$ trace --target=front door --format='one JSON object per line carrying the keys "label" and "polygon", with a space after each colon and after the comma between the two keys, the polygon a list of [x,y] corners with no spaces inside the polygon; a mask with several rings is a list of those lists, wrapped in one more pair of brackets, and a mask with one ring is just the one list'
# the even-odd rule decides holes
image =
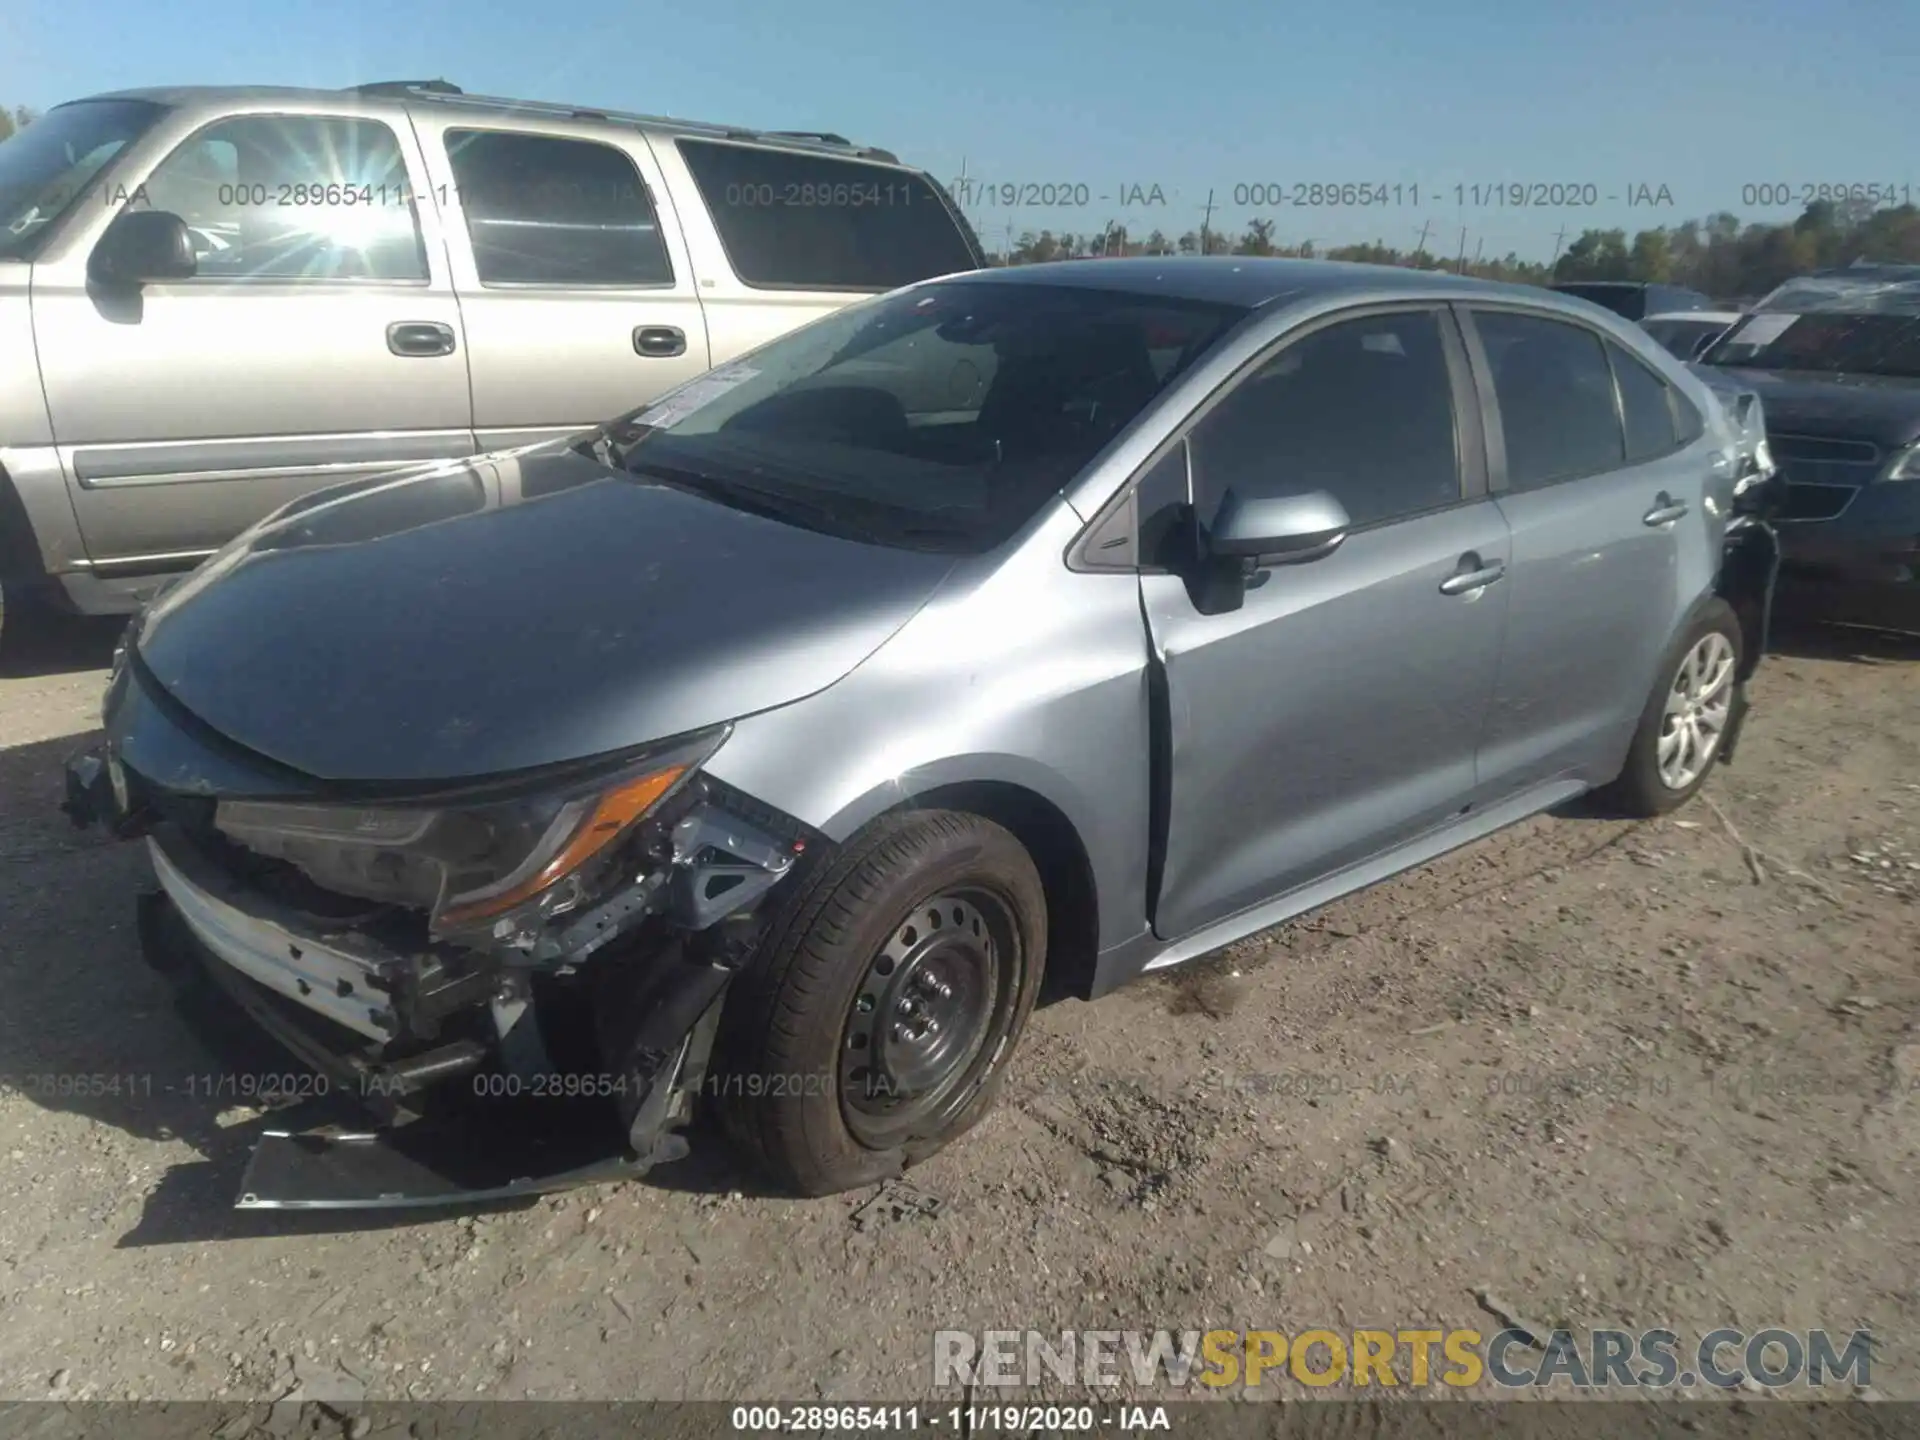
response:
{"label": "front door", "polygon": [[1346,541],[1324,558],[1261,572],[1237,609],[1204,614],[1185,580],[1172,574],[1142,576],[1143,600],[1166,686],[1172,739],[1154,929],[1165,939],[1180,938],[1445,823],[1473,800],[1475,753],[1497,669],[1506,601],[1507,525],[1485,492],[1477,444],[1467,440],[1465,363],[1453,322],[1441,306],[1337,320],[1289,342],[1234,386],[1189,434],[1191,504],[1204,532],[1229,487],[1242,499],[1325,489],[1342,503],[1354,524]]}
{"label": "front door", "polygon": [[467,362],[459,315],[413,140],[377,118],[343,114],[243,114],[220,119],[189,136],[145,176],[126,178],[127,205],[178,213],[195,234],[199,273],[190,280],[113,293],[89,286],[83,256],[35,271],[34,325],[54,435],[67,467],[83,539],[95,564],[164,570],[199,557],[281,504],[318,486],[388,466],[473,453]]}

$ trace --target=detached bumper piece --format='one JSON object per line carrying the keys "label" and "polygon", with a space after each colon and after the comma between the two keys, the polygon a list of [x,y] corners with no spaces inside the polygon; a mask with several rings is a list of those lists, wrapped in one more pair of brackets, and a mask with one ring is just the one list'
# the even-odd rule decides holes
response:
{"label": "detached bumper piece", "polygon": [[555,1134],[528,1127],[511,1132],[444,1122],[422,1122],[393,1129],[356,1128],[350,1121],[322,1121],[267,1131],[246,1168],[236,1209],[333,1210],[469,1204],[514,1198],[643,1176],[651,1167],[604,1134]]}

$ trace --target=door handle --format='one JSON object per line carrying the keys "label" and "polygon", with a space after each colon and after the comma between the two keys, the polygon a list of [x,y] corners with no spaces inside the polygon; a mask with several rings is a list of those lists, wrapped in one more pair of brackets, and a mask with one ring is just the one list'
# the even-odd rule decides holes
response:
{"label": "door handle", "polygon": [[1474,552],[1461,557],[1458,570],[1439,585],[1440,594],[1454,597],[1476,593],[1502,578],[1506,567],[1500,562],[1486,563]]}
{"label": "door handle", "polygon": [[391,352],[400,356],[443,356],[453,353],[455,346],[454,330],[448,325],[436,322],[395,322],[387,327],[387,344]]}
{"label": "door handle", "polygon": [[685,334],[680,328],[668,326],[641,326],[634,329],[632,336],[633,348],[638,355],[655,358],[671,358],[686,354],[687,342]]}
{"label": "door handle", "polygon": [[1684,517],[1689,511],[1689,506],[1684,502],[1676,502],[1665,492],[1661,492],[1656,498],[1653,508],[1643,515],[1643,523],[1651,527],[1657,527],[1670,524]]}

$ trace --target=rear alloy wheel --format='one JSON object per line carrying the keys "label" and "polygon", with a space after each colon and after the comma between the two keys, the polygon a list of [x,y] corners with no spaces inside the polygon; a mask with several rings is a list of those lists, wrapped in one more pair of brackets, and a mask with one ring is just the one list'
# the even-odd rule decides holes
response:
{"label": "rear alloy wheel", "polygon": [[1737,615],[1724,600],[1714,599],[1689,625],[1669,654],[1661,685],[1645,707],[1620,777],[1602,794],[1630,814],[1649,817],[1670,812],[1699,791],[1720,753],[1732,714],[1741,662],[1742,636]]}
{"label": "rear alloy wheel", "polygon": [[1733,645],[1719,631],[1711,631],[1699,639],[1684,658],[1664,701],[1660,733],[1656,745],[1656,764],[1661,781],[1670,791],[1687,791],[1703,775],[1717,753],[1730,715],[1737,658]]}
{"label": "rear alloy wheel", "polygon": [[882,818],[804,880],[728,997],[710,1089],[734,1142],[785,1187],[807,1194],[828,1194],[875,1182],[930,1156],[964,1133],[990,1108],[1039,989],[1046,944],[1046,896],[1031,857],[1010,832],[978,815],[920,810]]}

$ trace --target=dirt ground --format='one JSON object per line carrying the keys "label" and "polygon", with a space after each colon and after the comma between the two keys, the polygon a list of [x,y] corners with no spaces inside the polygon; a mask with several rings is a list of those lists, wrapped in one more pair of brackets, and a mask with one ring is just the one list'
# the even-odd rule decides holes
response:
{"label": "dirt ground", "polygon": [[[113,627],[70,626],[0,665],[0,1074],[13,1079],[0,1098],[0,1398],[352,1398],[912,1399],[930,1394],[935,1329],[1497,1326],[1475,1297],[1484,1286],[1540,1325],[1872,1329],[1875,1392],[1920,1399],[1920,1209],[1920,835],[1920,645],[1840,632],[1789,636],[1763,670],[1742,751],[1679,816],[1640,825],[1580,813],[1539,819],[1172,976],[1035,1015],[1001,1107],[967,1141],[908,1177],[943,1207],[864,1228],[853,1219],[868,1193],[806,1202],[766,1196],[707,1145],[655,1179],[466,1216],[315,1219],[229,1209],[258,1120],[191,1091],[215,1067],[136,955],[131,906],[145,868],[139,849],[74,832],[58,812],[60,762],[93,728]],[[57,1096],[30,1076],[146,1076],[139,1093]]]}

